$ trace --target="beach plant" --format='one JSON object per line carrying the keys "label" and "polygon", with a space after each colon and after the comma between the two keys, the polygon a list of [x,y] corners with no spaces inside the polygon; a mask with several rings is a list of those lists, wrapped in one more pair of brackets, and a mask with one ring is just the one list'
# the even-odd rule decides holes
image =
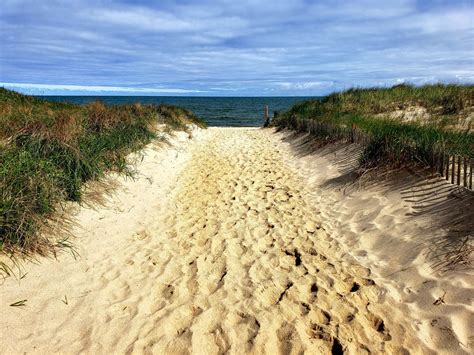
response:
{"label": "beach plant", "polygon": [[143,105],[139,104],[108,106],[98,101],[85,105],[77,105],[51,102],[0,88],[0,251],[11,253],[19,251],[23,253],[46,253],[58,243],[53,243],[42,235],[42,231],[55,229],[59,224],[50,222],[65,201],[81,201],[83,194],[83,184],[88,181],[101,179],[107,172],[114,171],[131,176],[132,170],[126,157],[129,153],[139,150],[156,137],[156,125],[164,125],[170,130],[187,130],[187,124],[206,125],[190,111],[169,105]]}
{"label": "beach plant", "polygon": [[[297,128],[301,119],[310,119],[334,128],[326,130],[323,129],[313,133],[329,143],[339,136],[337,128],[346,129],[355,127],[369,137],[360,160],[362,168],[386,164],[401,164],[413,161],[430,165],[441,152],[474,158],[474,136],[470,121],[474,111],[474,85],[437,85],[413,86],[404,84],[388,88],[351,89],[329,95],[323,98],[304,101],[295,105],[276,119],[274,124],[282,127]],[[423,120],[411,119],[405,121],[403,113],[412,107],[418,108],[424,113]]]}

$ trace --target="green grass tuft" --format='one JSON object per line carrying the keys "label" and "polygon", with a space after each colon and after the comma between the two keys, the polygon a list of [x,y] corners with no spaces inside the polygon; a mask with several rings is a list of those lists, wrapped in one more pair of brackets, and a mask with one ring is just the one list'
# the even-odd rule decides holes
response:
{"label": "green grass tuft", "polygon": [[39,237],[43,227],[47,227],[50,219],[64,200],[81,201],[81,189],[85,181],[101,179],[107,171],[115,171],[126,174],[132,173],[125,157],[131,152],[138,150],[155,138],[155,128],[157,124],[163,124],[170,129],[187,129],[187,125],[192,123],[204,128],[205,124],[189,111],[169,105],[147,105],[135,104],[131,105],[109,106],[96,102],[86,105],[77,105],[62,103],[54,103],[0,88],[0,251],[43,252],[51,246],[46,239]]}
{"label": "green grass tuft", "polygon": [[[439,84],[418,87],[407,85],[400,85],[390,88],[350,89],[342,92],[332,94],[320,100],[310,100],[297,104],[277,118],[274,124],[295,129],[297,118],[314,120],[337,127],[351,127],[355,125],[370,137],[361,159],[362,166],[371,166],[383,163],[401,163],[409,161],[416,161],[431,165],[435,156],[441,152],[474,158],[474,135],[470,126],[460,128],[459,122],[468,122],[474,111],[474,85],[443,85]],[[407,122],[389,115],[395,111],[402,111],[411,107],[420,107],[426,109],[429,119]]]}

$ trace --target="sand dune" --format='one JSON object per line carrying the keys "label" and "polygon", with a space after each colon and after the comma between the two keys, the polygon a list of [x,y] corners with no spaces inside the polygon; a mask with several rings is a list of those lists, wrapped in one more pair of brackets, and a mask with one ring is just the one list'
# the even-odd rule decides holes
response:
{"label": "sand dune", "polygon": [[[458,274],[457,285],[465,289],[456,295],[456,304],[448,297],[442,300],[451,308],[419,308],[433,301],[416,299],[416,307],[410,307],[410,295],[402,296],[391,277],[383,277],[380,273],[391,269],[393,261],[383,264],[383,251],[372,243],[394,224],[389,214],[378,211],[385,196],[373,194],[368,200],[346,200],[338,211],[335,188],[326,186],[328,192],[322,191],[323,184],[341,172],[329,159],[309,171],[297,166],[307,158],[296,157],[287,136],[274,134],[271,130],[226,128],[211,128],[205,131],[194,131],[192,141],[182,134],[176,138],[172,148],[163,149],[150,145],[139,168],[140,178],[135,181],[118,179],[122,184],[108,205],[94,210],[83,206],[77,214],[80,227],[75,231],[80,259],[61,255],[59,262],[43,260],[37,265],[27,265],[28,276],[19,281],[9,278],[1,285],[0,352],[120,353],[213,354],[228,352],[233,354],[254,353],[280,354],[369,353],[469,353],[469,324],[473,315],[468,298],[472,293],[472,283],[467,274]],[[426,321],[435,314],[435,332],[426,329]],[[19,299],[28,299],[25,307],[8,306]],[[360,211],[345,217],[348,223],[342,223],[341,215]],[[370,229],[373,218],[379,229]],[[367,258],[372,249],[380,251]],[[395,209],[411,208],[407,206],[391,207]]]}

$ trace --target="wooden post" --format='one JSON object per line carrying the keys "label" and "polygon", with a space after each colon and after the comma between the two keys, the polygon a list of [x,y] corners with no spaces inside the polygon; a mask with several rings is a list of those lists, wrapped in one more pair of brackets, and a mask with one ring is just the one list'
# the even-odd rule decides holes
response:
{"label": "wooden post", "polygon": [[268,105],[265,105],[264,118],[264,127],[268,127],[270,123],[269,110],[269,109]]}
{"label": "wooden post", "polygon": [[455,157],[453,154],[452,159],[452,168],[451,179],[451,183],[454,184],[455,180]]}
{"label": "wooden post", "polygon": [[449,154],[445,157],[447,158],[446,161],[446,172],[445,176],[446,180],[449,180],[449,170],[450,158]]}
{"label": "wooden post", "polygon": [[468,186],[467,181],[467,159],[465,156],[463,160],[464,166],[463,165],[464,170],[463,173],[464,187],[467,187]]}
{"label": "wooden post", "polygon": [[458,160],[457,173],[457,185],[460,185],[461,179],[461,156],[458,156]]}
{"label": "wooden post", "polygon": [[469,189],[473,190],[472,189],[472,183],[473,175],[472,177],[473,173],[473,160],[472,158],[468,159],[470,160],[470,176]]}

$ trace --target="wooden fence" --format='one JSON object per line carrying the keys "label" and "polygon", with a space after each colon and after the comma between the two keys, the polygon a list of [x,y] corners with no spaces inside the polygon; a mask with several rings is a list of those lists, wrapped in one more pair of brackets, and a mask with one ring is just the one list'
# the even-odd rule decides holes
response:
{"label": "wooden fence", "polygon": [[[448,154],[443,147],[432,147],[430,157],[422,162],[431,167],[439,176],[444,178],[451,183],[473,190],[473,169],[474,161],[471,157]],[[354,125],[350,127],[334,125],[310,119],[302,119],[294,117],[284,123],[285,127],[301,132],[308,132],[313,135],[321,137],[328,137],[336,141],[349,142],[358,144],[363,146],[367,146],[372,138],[370,134],[361,130]],[[410,157],[414,161],[418,160],[412,149],[407,145],[407,151],[412,151]],[[391,143],[386,140],[385,144],[389,145]]]}

